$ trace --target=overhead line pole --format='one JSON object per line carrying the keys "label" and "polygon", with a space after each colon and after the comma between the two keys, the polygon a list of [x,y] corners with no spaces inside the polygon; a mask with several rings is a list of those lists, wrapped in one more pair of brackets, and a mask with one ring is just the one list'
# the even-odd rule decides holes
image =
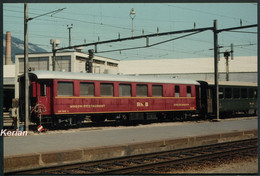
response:
{"label": "overhead line pole", "polygon": [[57,13],[65,9],[66,8],[56,10],[51,12],[46,13],[35,17],[28,17],[28,5],[26,2],[24,5],[24,74],[25,78],[24,83],[24,108],[24,118],[25,131],[29,131],[30,115],[29,106],[30,101],[29,96],[29,67],[28,50],[28,23],[29,21],[42,16],[53,13]]}
{"label": "overhead line pole", "polygon": [[218,75],[218,59],[219,55],[218,38],[217,21],[218,20],[214,20],[213,27],[214,44],[214,76],[215,80],[214,78],[215,84],[215,98],[216,102],[215,103],[215,109],[214,107],[215,111],[216,119],[218,122],[219,118],[219,92]]}
{"label": "overhead line pole", "polygon": [[28,58],[28,20],[29,22],[28,13],[28,5],[26,2],[24,5],[24,72],[25,78],[24,82],[25,86],[24,93],[24,109],[25,121],[24,119],[25,125],[25,131],[29,131],[29,80],[28,65],[29,67]]}

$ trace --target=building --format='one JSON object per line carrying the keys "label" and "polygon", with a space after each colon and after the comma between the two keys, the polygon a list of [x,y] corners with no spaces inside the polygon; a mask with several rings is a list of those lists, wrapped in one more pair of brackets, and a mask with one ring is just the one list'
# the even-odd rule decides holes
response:
{"label": "building", "polygon": [[[214,80],[214,58],[187,58],[183,59],[166,59],[144,60],[125,60],[120,62],[119,68],[119,72],[125,74],[133,74],[146,75],[163,76],[172,77],[185,78],[199,80]],[[229,59],[229,81],[250,82],[257,82],[257,76],[258,72],[257,67],[257,56],[238,56],[233,58],[234,60]],[[219,81],[226,81],[226,61],[224,58],[220,58],[219,65]]]}
{"label": "building", "polygon": [[5,47],[5,54],[3,57],[3,64],[4,62],[3,71],[3,93],[4,105],[3,107],[4,111],[8,111],[12,106],[12,99],[14,96],[14,92],[15,74],[15,67],[16,66],[12,65],[11,54],[11,32],[6,32]]}
{"label": "building", "polygon": [[[118,66],[120,61],[104,57],[94,56],[91,61],[88,54],[82,52],[74,51],[66,51],[64,52],[57,52],[55,59],[55,71],[74,72],[81,72],[86,73],[86,64],[90,62],[92,63],[90,68],[92,73],[103,74],[117,74],[119,69]],[[29,54],[28,58],[29,66],[29,70],[33,71],[38,70],[48,70],[53,71],[53,61],[52,63],[53,53],[35,53],[33,54]],[[15,56],[15,77],[17,78],[24,73],[24,54],[19,54]],[[19,97],[18,82],[15,82],[15,97]]]}
{"label": "building", "polygon": [[[89,61],[88,54],[82,53],[83,52],[72,51],[68,51],[66,52],[60,52],[56,53],[55,64],[55,71],[76,72],[86,72],[86,62]],[[101,74],[104,73],[117,74],[118,72],[118,67],[119,61],[113,59],[96,56],[94,56],[93,60],[92,71],[93,73],[97,73]],[[33,71],[34,70],[53,70],[52,59],[53,54],[51,53],[38,53],[36,54],[29,54],[28,58],[29,62],[29,69]],[[15,56],[15,60],[17,71],[17,75],[19,75],[23,73],[24,69],[24,56],[23,54],[19,54]]]}
{"label": "building", "polygon": [[4,65],[3,74],[3,89],[4,107],[4,111],[8,111],[12,106],[12,99],[15,97],[14,92],[15,88],[14,86],[16,81],[15,76],[15,65]]}

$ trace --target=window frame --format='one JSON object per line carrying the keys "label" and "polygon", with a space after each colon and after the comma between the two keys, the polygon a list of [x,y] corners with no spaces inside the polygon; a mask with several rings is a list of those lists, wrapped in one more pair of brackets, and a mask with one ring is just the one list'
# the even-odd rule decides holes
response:
{"label": "window frame", "polygon": [[[79,82],[79,96],[82,97],[86,96],[87,97],[91,97],[95,96],[95,83],[93,82]],[[82,87],[80,86],[85,84],[86,85],[90,85],[94,86],[90,88],[92,89],[91,92],[92,90],[91,94],[83,95],[81,89]]]}
{"label": "window frame", "polygon": [[[163,85],[153,84],[152,85],[152,97],[163,97]],[[160,90],[153,90],[155,89],[153,88],[157,88],[160,87]],[[156,94],[155,95],[155,91],[157,93],[160,91],[160,94]]]}
{"label": "window frame", "polygon": [[219,89],[219,99],[224,99],[225,96],[224,95],[225,91],[224,93],[224,89],[225,88],[221,87]]}
{"label": "window frame", "polygon": [[241,98],[243,99],[247,99],[248,97],[248,89],[246,88],[241,88]]}
{"label": "window frame", "polygon": [[225,94],[225,99],[232,99],[232,88],[228,87],[227,86],[224,90]]}
{"label": "window frame", "polygon": [[[241,92],[240,88],[236,87],[234,88],[233,89],[233,98],[236,99],[240,99],[241,97]],[[238,94],[237,95],[237,93],[238,93]]]}
{"label": "window frame", "polygon": [[[119,94],[118,92],[119,97],[132,97],[132,85],[129,83],[119,83],[119,88],[118,86]],[[121,88],[124,88],[121,86],[129,86],[130,88],[130,93],[129,91],[130,95],[129,94],[127,95],[123,95],[125,94],[121,92]]]}
{"label": "window frame", "polygon": [[[191,85],[187,85],[186,88],[186,97],[192,97],[192,89]],[[189,88],[189,89],[188,90],[188,88]]]}
{"label": "window frame", "polygon": [[[114,91],[115,87],[114,83],[108,82],[100,82],[100,91],[99,89],[100,93],[100,97],[114,97]],[[111,85],[112,89],[113,90],[108,91],[111,93],[109,94],[103,94],[102,89],[103,88],[105,88],[101,86],[105,86],[106,84],[106,86]]]}
{"label": "window frame", "polygon": [[[72,81],[57,81],[57,96],[60,97],[64,97],[68,96],[69,97],[74,96],[74,82]],[[63,83],[68,84],[64,86],[67,87],[69,83],[70,84],[72,85],[69,85],[73,87],[71,87],[72,89],[71,91],[70,89],[70,94],[61,94],[63,95],[59,94],[59,84],[60,86],[62,82]]]}
{"label": "window frame", "polygon": [[40,96],[42,97],[46,97],[47,95],[47,84],[44,82],[40,82]]}
{"label": "window frame", "polygon": [[[136,84],[136,97],[148,97],[148,84]],[[146,94],[147,95],[142,94],[144,93],[139,91],[144,91],[139,88],[143,88],[140,86],[146,87],[144,94],[145,92]]]}
{"label": "window frame", "polygon": [[180,97],[180,85],[174,85],[174,97]]}
{"label": "window frame", "polygon": [[248,98],[250,98],[251,99],[256,97],[256,93],[257,89],[253,88],[249,88],[248,91]]}

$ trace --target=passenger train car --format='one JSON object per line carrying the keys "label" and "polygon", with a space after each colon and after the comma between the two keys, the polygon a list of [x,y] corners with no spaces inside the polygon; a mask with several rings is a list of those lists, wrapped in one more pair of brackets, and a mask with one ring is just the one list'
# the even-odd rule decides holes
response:
{"label": "passenger train car", "polygon": [[[220,81],[219,84],[219,107],[220,115],[223,116],[229,116],[238,112],[246,114],[257,114],[257,84],[255,83],[241,82],[229,82],[231,81],[226,82]],[[208,97],[212,97],[212,103],[213,105],[216,100],[214,98],[214,82],[208,81],[208,94],[212,94],[212,96],[210,95],[206,96]]]}
{"label": "passenger train car", "polygon": [[[64,72],[42,71],[29,72],[30,86],[30,114],[32,122],[48,122],[57,125],[61,124],[66,125],[79,124],[88,116],[92,121],[97,122],[103,121],[106,119],[121,120],[170,119],[181,118],[193,115],[199,115],[207,117],[214,114],[214,100],[213,96],[214,88],[213,84],[203,81],[199,81],[170,78],[139,76],[111,75],[103,74],[80,73]],[[256,85],[245,86],[233,85],[224,85],[220,87],[221,111],[231,113],[242,111],[256,111]],[[20,84],[20,106],[23,107],[24,99],[24,75],[19,78]],[[20,113],[20,117],[24,117],[24,109],[20,107]],[[247,97],[244,92],[246,88]],[[234,106],[233,102],[238,104]]]}

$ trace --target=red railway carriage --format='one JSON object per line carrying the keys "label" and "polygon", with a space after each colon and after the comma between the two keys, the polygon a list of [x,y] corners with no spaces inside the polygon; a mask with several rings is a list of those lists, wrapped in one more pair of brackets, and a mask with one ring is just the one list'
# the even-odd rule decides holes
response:
{"label": "red railway carriage", "polygon": [[[109,75],[99,74],[77,73],[67,72],[37,71],[29,73],[30,81],[30,95],[31,121],[38,122],[40,116],[42,121],[46,121],[58,123],[80,123],[88,114],[92,121],[102,121],[106,118],[122,120],[135,120],[157,118],[173,118],[176,116],[181,116],[196,113],[200,107],[200,102],[198,97],[199,91],[199,83],[192,80],[185,80],[181,79],[139,76]],[[21,90],[23,84],[21,79]],[[23,95],[21,91],[21,96]]]}

